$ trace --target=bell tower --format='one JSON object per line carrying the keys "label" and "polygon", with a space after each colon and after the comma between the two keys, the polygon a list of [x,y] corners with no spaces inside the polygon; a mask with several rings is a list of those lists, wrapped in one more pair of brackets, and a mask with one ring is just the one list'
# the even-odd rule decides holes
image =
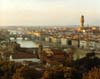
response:
{"label": "bell tower", "polygon": [[80,27],[83,28],[84,26],[84,15],[81,15],[80,22]]}

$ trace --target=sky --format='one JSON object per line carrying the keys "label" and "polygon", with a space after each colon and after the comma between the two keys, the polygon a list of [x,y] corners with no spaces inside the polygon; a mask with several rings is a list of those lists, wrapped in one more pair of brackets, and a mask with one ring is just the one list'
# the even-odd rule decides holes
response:
{"label": "sky", "polygon": [[80,16],[83,15],[84,15],[85,19],[85,25],[100,25],[100,0],[0,0],[0,26],[31,26],[49,26],[57,25],[58,26],[75,25],[79,25],[80,23]]}

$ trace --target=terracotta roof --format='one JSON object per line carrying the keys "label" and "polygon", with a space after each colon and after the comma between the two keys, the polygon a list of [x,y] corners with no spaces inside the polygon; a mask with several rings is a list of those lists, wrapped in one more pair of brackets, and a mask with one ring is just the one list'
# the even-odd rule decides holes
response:
{"label": "terracotta roof", "polygon": [[35,55],[32,53],[26,53],[22,52],[18,52],[16,53],[15,53],[12,55],[13,59],[20,59],[31,58],[35,58]]}
{"label": "terracotta roof", "polygon": [[17,51],[22,52],[27,52],[32,53],[35,48],[18,48]]}
{"label": "terracotta roof", "polygon": [[63,55],[64,53],[64,51],[57,49],[51,49],[52,52],[53,50],[54,55]]}
{"label": "terracotta roof", "polygon": [[65,57],[64,56],[64,51],[57,49],[49,49],[55,54],[49,57],[45,56],[41,57],[41,60],[46,61],[46,62],[55,60],[56,61],[63,61]]}

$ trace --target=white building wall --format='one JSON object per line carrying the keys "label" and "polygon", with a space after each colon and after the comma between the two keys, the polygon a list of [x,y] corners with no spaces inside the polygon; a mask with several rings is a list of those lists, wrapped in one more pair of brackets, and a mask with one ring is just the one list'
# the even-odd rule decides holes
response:
{"label": "white building wall", "polygon": [[87,48],[87,41],[83,40],[80,40],[80,47],[83,48]]}
{"label": "white building wall", "polygon": [[66,38],[62,38],[61,41],[61,45],[67,45],[67,39]]}
{"label": "white building wall", "polygon": [[49,37],[45,37],[45,41],[48,42],[49,42],[50,37],[49,39]]}
{"label": "white building wall", "polygon": [[36,62],[40,62],[40,59],[34,58],[30,58],[26,59],[13,59],[9,61],[21,62],[28,61]]}
{"label": "white building wall", "polygon": [[96,49],[99,49],[100,51],[100,42],[96,42]]}
{"label": "white building wall", "polygon": [[88,47],[91,48],[96,48],[96,42],[94,41],[89,41],[88,43]]}
{"label": "white building wall", "polygon": [[78,46],[78,40],[72,40],[72,46]]}
{"label": "white building wall", "polygon": [[53,43],[56,43],[57,42],[57,38],[53,37],[52,40]]}

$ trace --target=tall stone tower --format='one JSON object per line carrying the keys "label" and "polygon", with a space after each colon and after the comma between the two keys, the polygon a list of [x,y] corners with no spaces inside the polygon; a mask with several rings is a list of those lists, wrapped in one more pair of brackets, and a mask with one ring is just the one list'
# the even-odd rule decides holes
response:
{"label": "tall stone tower", "polygon": [[44,45],[40,44],[38,50],[38,57],[41,58],[41,54],[43,51],[43,46]]}
{"label": "tall stone tower", "polygon": [[81,15],[80,22],[80,27],[83,28],[84,26],[84,17],[85,16]]}

